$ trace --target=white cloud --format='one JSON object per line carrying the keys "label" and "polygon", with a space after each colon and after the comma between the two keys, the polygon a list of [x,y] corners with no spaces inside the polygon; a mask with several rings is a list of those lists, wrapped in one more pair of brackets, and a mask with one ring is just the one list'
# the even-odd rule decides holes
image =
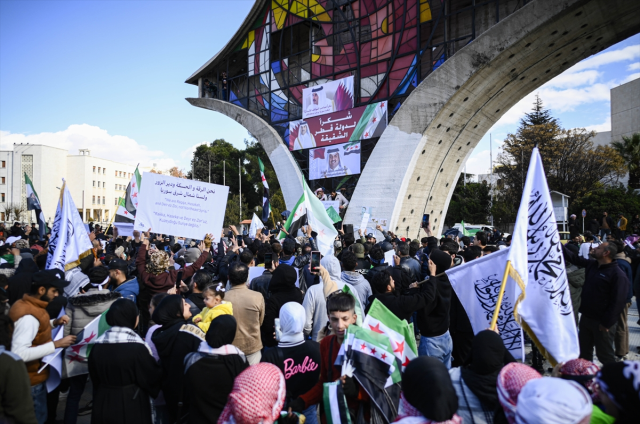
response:
{"label": "white cloud", "polygon": [[202,145],[206,145],[210,143],[207,142],[203,142],[196,144],[184,150],[180,153],[180,156],[184,163],[190,164],[192,158],[194,153],[198,146]]}
{"label": "white cloud", "polygon": [[[476,175],[481,174],[485,174],[490,173],[491,167],[490,168],[491,158],[491,150],[480,150],[482,151],[472,153],[472,155],[467,159],[466,164],[466,168],[463,168],[463,172]],[[497,148],[493,148],[493,161],[495,165],[498,154],[501,153],[501,149]]]}
{"label": "white cloud", "polygon": [[629,65],[628,64],[627,70],[629,71],[640,70],[640,62],[635,62],[637,63],[633,63]]}
{"label": "white cloud", "polygon": [[595,69],[602,66],[618,62],[632,60],[640,58],[640,50],[637,45],[633,45],[620,49],[601,53],[580,62],[569,69],[569,72],[575,72],[587,69]]}
{"label": "white cloud", "polygon": [[554,87],[559,88],[565,88],[576,87],[588,84],[593,84],[603,75],[602,73],[594,70],[585,70],[587,71],[575,72],[564,72],[542,86],[548,88]]}
{"label": "white cloud", "polygon": [[596,124],[584,127],[588,131],[593,131],[600,132],[611,131],[611,116],[607,116],[607,117],[604,122],[600,124]]}
{"label": "white cloud", "polygon": [[640,72],[636,73],[634,73],[627,76],[620,84],[624,84],[626,83],[634,80],[640,78]]}
{"label": "white cloud", "polygon": [[92,156],[133,165],[140,163],[141,167],[150,167],[154,165],[159,169],[168,169],[176,165],[175,161],[160,150],[152,150],[145,146],[126,136],[116,135],[111,135],[107,131],[96,126],[85,124],[78,125],[74,124],[62,131],[56,132],[45,132],[37,134],[28,134],[13,133],[6,131],[0,131],[0,148],[4,150],[13,150],[13,144],[25,143],[46,145],[66,149],[73,155],[77,155],[80,149],[89,149]]}

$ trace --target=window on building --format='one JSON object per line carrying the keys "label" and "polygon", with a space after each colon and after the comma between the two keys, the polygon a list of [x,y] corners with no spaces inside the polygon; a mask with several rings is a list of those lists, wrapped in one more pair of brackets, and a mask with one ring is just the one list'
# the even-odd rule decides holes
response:
{"label": "window on building", "polygon": [[103,168],[103,175],[106,175],[106,168]]}
{"label": "window on building", "polygon": [[96,196],[92,196],[92,204],[95,204],[96,198]]}
{"label": "window on building", "polygon": [[104,196],[102,198],[102,203],[103,205],[106,204],[106,200]]}
{"label": "window on building", "polygon": [[1,167],[4,168],[6,168],[6,161],[2,161],[1,163]]}
{"label": "window on building", "polygon": [[96,171],[96,166],[93,166],[93,173],[97,172]]}
{"label": "window on building", "polygon": [[93,182],[93,187],[97,186],[96,185],[95,183],[96,183],[95,179]]}
{"label": "window on building", "polygon": [[0,212],[0,219],[3,221],[5,221],[5,214],[4,212]]}
{"label": "window on building", "polygon": [[115,171],[115,177],[119,176],[118,175],[118,171]]}
{"label": "window on building", "polygon": [[6,184],[6,179],[5,177],[1,177],[1,184]]}
{"label": "window on building", "polygon": [[1,202],[4,203],[5,201],[5,193],[1,193],[0,196]]}
{"label": "window on building", "polygon": [[98,167],[98,173],[102,172],[101,171],[101,167]]}
{"label": "window on building", "polygon": [[115,200],[115,204],[117,207],[118,203],[118,199],[116,196]]}

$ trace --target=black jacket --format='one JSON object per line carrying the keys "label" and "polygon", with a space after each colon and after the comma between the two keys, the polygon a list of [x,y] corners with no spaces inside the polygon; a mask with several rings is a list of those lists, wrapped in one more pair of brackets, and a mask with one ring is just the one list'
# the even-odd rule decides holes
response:
{"label": "black jacket", "polygon": [[380,302],[399,318],[409,321],[413,313],[423,308],[434,301],[436,293],[435,286],[431,285],[425,283],[414,289],[410,289],[408,294],[400,294],[398,290],[382,294],[376,293],[369,297],[368,302],[368,306],[365,313],[367,313],[370,306],[376,298]]}
{"label": "black jacket", "polygon": [[421,265],[419,261],[409,256],[400,258],[400,266],[408,270],[411,276],[411,282],[416,282],[422,280]]}
{"label": "black jacket", "polygon": [[388,265],[384,264],[380,265],[377,265],[370,269],[365,276],[365,278],[371,285],[377,273],[385,272],[385,271],[388,267]]}
{"label": "black jacket", "polygon": [[424,337],[435,337],[440,336],[448,331],[450,323],[450,306],[453,289],[446,274],[440,277],[432,277],[423,285],[428,285],[433,286],[429,289],[435,290],[435,296],[434,300],[426,305],[423,309],[418,311],[417,320],[417,324],[421,334]]}
{"label": "black jacket", "polygon": [[269,284],[271,280],[272,274],[270,270],[265,270],[261,276],[255,278],[250,282],[249,287],[252,290],[260,292],[263,296],[265,300],[265,305],[269,295]]}
{"label": "black jacket", "polygon": [[355,271],[359,273],[364,276],[366,275],[371,268],[371,263],[369,259],[367,258],[358,258],[356,267]]}
{"label": "black jacket", "polygon": [[579,311],[586,317],[597,320],[606,328],[610,328],[615,324],[625,305],[630,284],[626,276],[615,261],[609,264],[601,265],[594,259],[585,259],[573,253],[563,245],[563,252],[565,260],[575,265],[585,268],[585,281],[582,292],[581,304]]}

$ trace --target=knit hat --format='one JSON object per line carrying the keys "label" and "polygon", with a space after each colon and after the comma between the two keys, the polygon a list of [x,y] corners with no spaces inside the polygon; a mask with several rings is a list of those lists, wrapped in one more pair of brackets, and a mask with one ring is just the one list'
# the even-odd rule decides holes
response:
{"label": "knit hat", "polygon": [[364,254],[365,250],[363,245],[359,243],[356,243],[351,246],[351,249],[355,255],[357,259],[364,259]]}
{"label": "knit hat", "polygon": [[217,423],[226,424],[272,424],[276,422],[280,415],[286,396],[285,378],[278,367],[269,363],[261,363],[251,366],[237,376],[234,382],[232,391],[228,397],[226,405]]}

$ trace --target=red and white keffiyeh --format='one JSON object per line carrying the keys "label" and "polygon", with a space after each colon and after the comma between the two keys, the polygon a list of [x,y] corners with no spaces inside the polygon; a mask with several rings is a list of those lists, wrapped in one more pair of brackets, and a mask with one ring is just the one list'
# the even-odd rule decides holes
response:
{"label": "red and white keffiyeh", "polygon": [[497,383],[497,387],[498,397],[508,421],[511,424],[515,424],[516,408],[519,393],[527,382],[534,379],[542,378],[541,374],[529,366],[520,363],[514,362],[503,367],[498,376]]}
{"label": "red and white keffiyeh", "polygon": [[285,401],[286,388],[284,375],[277,366],[267,363],[260,363],[251,366],[237,376],[234,383],[233,389],[228,398],[227,403],[219,419],[217,424],[271,424],[278,420]]}
{"label": "red and white keffiyeh", "polygon": [[439,422],[433,421],[423,416],[421,412],[411,405],[405,398],[403,393],[401,395],[397,418],[394,422],[394,424],[462,424],[463,422],[462,418],[455,413],[450,420]]}
{"label": "red and white keffiyeh", "polygon": [[[561,366],[560,373],[564,375],[575,376],[594,376],[600,371],[600,367],[594,363],[584,359],[580,358],[570,360]],[[594,387],[595,381],[593,379],[583,382],[583,384],[592,395],[594,392]]]}

